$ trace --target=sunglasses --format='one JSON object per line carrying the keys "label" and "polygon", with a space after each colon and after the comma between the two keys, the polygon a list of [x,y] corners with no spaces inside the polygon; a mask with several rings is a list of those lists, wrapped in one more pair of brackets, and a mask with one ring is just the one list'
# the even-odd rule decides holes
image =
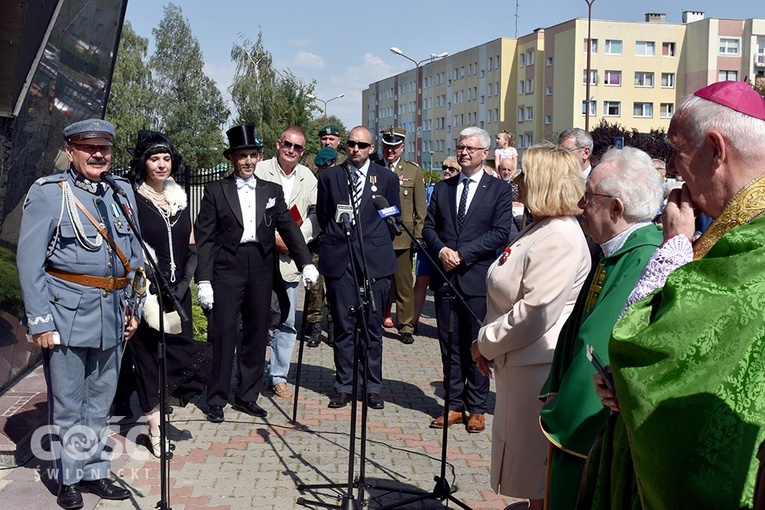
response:
{"label": "sunglasses", "polygon": [[454,167],[445,165],[442,165],[442,171],[457,172],[461,171],[460,170]]}
{"label": "sunglasses", "polygon": [[371,143],[363,142],[357,142],[352,140],[348,140],[345,145],[349,148],[355,148],[357,147],[362,150],[367,149],[371,146]]}
{"label": "sunglasses", "polygon": [[294,149],[295,152],[301,152],[303,151],[305,147],[299,144],[295,144],[289,141],[285,140],[281,141],[281,146],[289,150],[290,149]]}

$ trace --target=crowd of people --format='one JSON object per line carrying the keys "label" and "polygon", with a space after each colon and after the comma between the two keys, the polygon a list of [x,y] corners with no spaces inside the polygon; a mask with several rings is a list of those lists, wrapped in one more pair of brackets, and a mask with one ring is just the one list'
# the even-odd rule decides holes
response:
{"label": "crowd of people", "polygon": [[[444,412],[429,422],[438,430],[461,423],[469,434],[485,431],[491,377],[495,379],[496,399],[492,431],[491,488],[522,501],[507,508],[757,508],[758,449],[765,439],[765,325],[761,303],[765,298],[764,171],[758,159],[765,146],[765,99],[744,82],[719,82],[696,91],[676,109],[667,134],[674,154],[666,163],[632,147],[609,148],[595,160],[593,136],[578,127],[562,131],[556,143],[540,142],[518,154],[510,132],[496,134],[493,169],[488,164],[492,137],[483,129],[471,126],[460,131],[454,155],[444,160],[441,181],[427,188],[421,167],[402,158],[407,131],[394,126],[379,132],[384,166],[373,161],[374,135],[364,126],[352,128],[343,144],[347,158],[340,162],[341,131],[330,124],[318,132],[322,147],[314,159],[316,174],[301,163],[308,138],[299,126],[288,126],[278,137],[275,157],[263,161],[264,143],[252,125],[234,126],[226,132],[233,173],[206,186],[196,220],[190,217],[186,195],[173,179],[182,157],[165,134],[140,131],[127,180],[109,175],[114,126],[103,120],[81,120],[63,130],[70,170],[36,180],[26,198],[18,248],[18,269],[30,338],[41,347],[49,396],[49,419],[60,439],[57,504],[66,509],[82,508],[82,491],[108,499],[127,499],[128,491],[111,481],[102,438],[110,411],[130,413],[130,394],[135,389],[148,429],[148,449],[158,457],[163,448],[159,416],[170,402],[181,405],[204,393],[207,421],[221,424],[233,389],[233,409],[259,418],[268,414],[257,402],[262,390],[290,399],[289,371],[297,336],[298,284],[306,285],[307,346],[320,346],[326,307],[327,343],[334,351],[335,383],[327,406],[342,409],[358,394],[370,409],[384,409],[382,330],[395,329],[402,344],[413,344],[428,287],[433,291],[445,393]],[[208,320],[208,342],[194,341],[190,323],[179,320],[177,307],[191,317],[191,280]],[[166,401],[160,402],[158,344],[166,344]],[[354,363],[359,337],[364,336],[366,363]],[[70,432],[83,427],[95,432],[84,439]],[[271,336],[273,303],[281,311]],[[667,171],[680,183],[667,183]]]}

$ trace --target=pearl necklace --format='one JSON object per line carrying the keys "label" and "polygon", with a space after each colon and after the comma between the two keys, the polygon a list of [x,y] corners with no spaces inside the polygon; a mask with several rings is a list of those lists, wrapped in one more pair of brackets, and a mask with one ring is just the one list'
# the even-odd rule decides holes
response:
{"label": "pearl necklace", "polygon": [[169,208],[164,208],[160,202],[164,202],[165,205],[169,205],[165,196],[165,191],[157,193],[144,182],[140,185],[139,190],[152,204],[166,224],[170,261],[170,283],[176,283],[176,264],[174,259],[174,255],[172,233],[172,228],[180,218],[180,214],[172,223],[170,220],[172,214]]}

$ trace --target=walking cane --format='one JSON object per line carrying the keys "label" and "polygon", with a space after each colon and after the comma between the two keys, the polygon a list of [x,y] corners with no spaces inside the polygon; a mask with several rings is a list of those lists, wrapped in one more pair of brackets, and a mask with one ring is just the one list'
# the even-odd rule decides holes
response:
{"label": "walking cane", "polygon": [[305,294],[299,336],[299,351],[295,386],[292,419],[292,423],[296,423],[296,418],[301,377],[302,364],[305,342],[305,336],[307,324],[307,314],[310,292],[310,288],[305,288]]}

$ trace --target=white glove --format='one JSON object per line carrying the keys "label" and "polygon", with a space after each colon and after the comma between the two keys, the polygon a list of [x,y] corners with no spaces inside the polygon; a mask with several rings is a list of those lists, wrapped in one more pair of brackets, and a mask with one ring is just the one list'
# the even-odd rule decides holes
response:
{"label": "white glove", "polygon": [[308,264],[303,267],[302,274],[302,279],[303,283],[306,288],[311,286],[317,282],[319,277],[319,273],[316,267],[312,264]]}
{"label": "white glove", "polygon": [[198,291],[198,301],[201,307],[206,310],[209,310],[213,308],[214,298],[214,294],[213,289],[209,281],[203,281],[199,282]]}

